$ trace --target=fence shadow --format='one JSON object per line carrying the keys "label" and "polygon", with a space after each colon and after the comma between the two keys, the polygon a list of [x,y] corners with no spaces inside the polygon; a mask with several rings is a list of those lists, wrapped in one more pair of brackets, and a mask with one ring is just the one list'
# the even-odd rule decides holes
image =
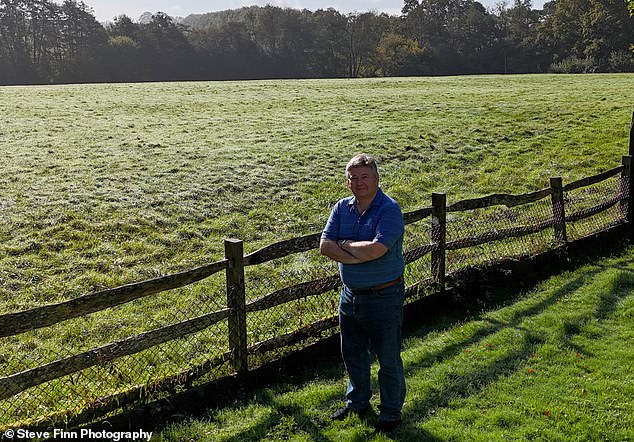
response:
{"label": "fence shadow", "polygon": [[609,315],[615,311],[618,304],[621,300],[627,296],[627,291],[630,291],[634,289],[634,271],[621,264],[610,268],[610,269],[619,271],[616,281],[614,281],[615,290],[611,292],[607,292],[602,294],[601,302],[597,307],[595,316],[600,321],[606,319]]}
{"label": "fence shadow", "polygon": [[[283,391],[295,389],[300,385],[318,380],[327,381],[342,379],[344,375],[339,353],[338,334],[296,355],[294,362],[286,358],[273,366],[269,365],[250,372],[250,380],[236,378],[222,385],[214,383],[201,387],[196,395],[196,407],[184,405],[193,403],[191,392],[146,406],[107,420],[109,425],[118,428],[146,428],[150,425],[157,429],[194,417],[213,418],[214,411],[240,402],[249,403],[256,396],[258,401],[274,410],[275,417],[268,418],[231,440],[248,440],[249,435],[278,424],[283,416],[291,417],[309,436],[309,440],[320,441],[332,440],[321,430],[327,423],[327,412],[316,420],[298,405],[281,403],[273,394],[262,389],[269,385]],[[409,326],[405,334],[407,339],[424,338],[428,333],[442,331],[460,322],[480,317],[482,313],[516,301],[523,290],[529,290],[546,278],[566,270],[573,270],[597,258],[611,255],[625,248],[629,243],[611,241],[615,237],[622,238],[622,230],[588,238],[581,250],[573,250],[570,255],[554,250],[532,259],[530,267],[541,271],[528,272],[523,280],[513,282],[516,272],[497,268],[478,274],[487,282],[455,288],[437,296],[443,296],[446,302],[425,298],[405,307],[410,317]],[[420,430],[415,423],[430,416],[431,412],[450,397],[465,397],[478,392],[488,384],[512,373],[531,356],[535,347],[545,341],[546,337],[520,326],[524,320],[544,312],[568,295],[583,286],[606,268],[597,266],[583,276],[569,282],[538,302],[529,304],[504,321],[486,318],[485,324],[469,336],[406,363],[406,378],[416,376],[438,362],[450,360],[468,348],[507,328],[517,329],[525,335],[519,346],[484,368],[465,373],[443,386],[431,392],[427,398],[409,403],[404,411],[404,423],[393,440],[435,440],[433,436]],[[600,319],[613,310],[623,294],[606,295],[599,300],[595,316]],[[332,411],[342,403],[344,386],[343,381],[341,391],[326,395],[319,405],[320,409]],[[586,350],[572,344],[571,339],[579,330],[573,326],[563,326],[562,343],[584,354],[589,354]],[[624,277],[624,284],[632,285],[632,281]],[[466,282],[473,283],[475,276],[471,275]],[[617,268],[625,272],[632,271],[622,266]]]}

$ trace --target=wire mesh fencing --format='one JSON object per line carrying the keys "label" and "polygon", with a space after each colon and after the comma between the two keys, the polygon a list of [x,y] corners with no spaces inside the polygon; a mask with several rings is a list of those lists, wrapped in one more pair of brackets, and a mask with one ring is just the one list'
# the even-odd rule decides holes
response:
{"label": "wire mesh fencing", "polygon": [[[137,299],[124,298],[75,317],[61,315],[55,323],[22,329],[11,315],[0,315],[0,428],[61,422],[82,422],[186,388],[263,364],[337,333],[337,312],[340,283],[336,264],[318,252],[318,234],[280,242],[245,256],[240,241],[234,242],[224,261],[213,264],[213,272],[182,275],[164,287],[150,282],[139,283]],[[405,283],[409,290],[407,302],[413,302],[426,294],[420,287],[442,288],[446,274],[507,259],[534,255],[562,244],[562,240],[573,241],[630,220],[629,164],[565,186],[551,179],[551,187],[528,195],[498,195],[446,205],[446,198],[433,198],[433,206],[405,214],[406,228],[404,241]],[[11,325],[17,331],[5,333],[3,324]],[[124,295],[129,291],[124,287],[113,290]],[[146,286],[154,287],[151,297]]]}
{"label": "wire mesh fencing", "polygon": [[[229,373],[226,323],[221,322],[193,333],[189,333],[169,339],[165,338],[175,326],[224,308],[226,301],[221,274],[204,281],[94,313],[73,318],[48,327],[29,331],[18,335],[0,338],[0,379],[5,387],[0,400],[0,428],[17,423],[32,425],[83,420],[97,408],[103,412],[120,409],[126,402],[161,397],[160,393],[185,385],[218,377]],[[19,388],[23,390],[5,398],[10,388]]]}
{"label": "wire mesh fencing", "polygon": [[606,229],[627,219],[629,195],[629,181],[621,175],[617,175],[595,184],[566,192],[564,197],[568,241],[574,241],[589,235]]}
{"label": "wire mesh fencing", "polygon": [[550,199],[545,199],[514,207],[499,205],[447,214],[447,272],[451,273],[469,266],[473,267],[507,258],[516,258],[534,254],[547,249],[555,245],[553,230],[551,226],[553,222],[552,205]]}
{"label": "wire mesh fencing", "polygon": [[[247,346],[254,348],[250,356],[252,365],[257,365],[273,355],[263,356],[264,348],[271,348],[262,344],[279,337],[288,335],[301,330],[305,330],[306,338],[274,350],[278,355],[294,351],[309,343],[329,336],[336,332],[335,327],[317,327],[311,331],[310,326],[337,315],[338,299],[338,270],[336,264],[319,254],[318,250],[311,250],[299,254],[295,254],[254,266],[246,268],[246,289],[248,304],[260,299],[280,297],[292,299],[269,308],[249,312],[247,316]],[[294,288],[299,288],[293,296]]]}
{"label": "wire mesh fencing", "polygon": [[[432,277],[431,266],[431,256],[430,252],[431,246],[431,231],[429,228],[429,219],[406,225],[405,230],[403,249],[406,263],[404,277],[406,287],[412,287],[416,285],[423,285],[428,284]],[[407,302],[412,302],[424,295],[421,291],[415,290],[412,295],[408,297]]]}

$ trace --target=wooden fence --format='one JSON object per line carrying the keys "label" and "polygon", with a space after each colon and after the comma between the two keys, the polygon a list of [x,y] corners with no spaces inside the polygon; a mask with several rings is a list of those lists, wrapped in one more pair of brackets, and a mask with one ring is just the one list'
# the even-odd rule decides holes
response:
{"label": "wooden fence", "polygon": [[[341,282],[336,274],[286,287],[247,303],[245,289],[245,267],[258,265],[293,254],[310,251],[318,247],[320,234],[316,233],[276,243],[244,256],[242,240],[230,239],[225,240],[225,257],[220,261],[184,272],[82,296],[63,302],[0,316],[0,338],[15,336],[25,332],[54,325],[73,318],[108,309],[165,291],[186,286],[223,271],[226,276],[226,308],[118,341],[30,369],[0,377],[0,402],[36,386],[158,345],[200,331],[226,320],[228,325],[228,351],[195,367],[186,367],[180,372],[156,381],[152,386],[152,391],[187,385],[229,360],[234,371],[239,373],[249,371],[248,355],[262,355],[272,350],[303,342],[338,326],[336,312],[326,318],[281,335],[247,346],[247,315],[272,308],[288,302],[321,294],[337,289]],[[407,225],[431,218],[431,242],[404,252],[407,265],[431,253],[431,279],[435,290],[443,290],[446,283],[446,252],[533,234],[552,228],[555,242],[562,245],[568,241],[567,224],[596,215],[618,205],[626,216],[616,222],[632,222],[632,191],[631,156],[625,156],[621,165],[603,173],[563,185],[561,178],[552,178],[548,188],[522,195],[496,194],[480,198],[464,200],[447,205],[445,194],[433,193],[431,206],[403,214]],[[515,207],[540,201],[550,197],[552,217],[540,223],[486,232],[480,235],[447,242],[447,214],[499,206]],[[573,213],[566,213],[564,195],[568,192],[600,183],[615,176],[620,183],[613,195],[598,204]],[[86,415],[77,417],[80,421],[96,414],[107,412],[142,399],[147,386],[139,386],[102,399],[87,407]],[[407,286],[407,296],[411,297],[424,286],[423,281]],[[19,424],[7,421],[0,411],[0,429]]]}

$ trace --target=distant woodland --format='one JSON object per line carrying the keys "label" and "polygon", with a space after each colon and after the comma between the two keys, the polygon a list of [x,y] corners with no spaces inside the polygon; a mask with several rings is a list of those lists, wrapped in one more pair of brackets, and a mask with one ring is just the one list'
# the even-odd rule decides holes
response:
{"label": "distant woodland", "polygon": [[0,84],[26,84],[287,78],[315,78],[557,72],[576,73],[599,72],[634,72],[634,19],[625,0],[552,0],[540,10],[532,8],[531,0],[516,0],[512,3],[500,3],[489,10],[475,0],[405,0],[399,17],[373,12],[343,14],[334,9],[311,11],[268,6],[252,7],[174,18],[162,13],[146,13],[138,20],[122,15],[105,24],[98,22],[89,6],[75,0],[66,0],[60,4],[45,0],[0,0]]}

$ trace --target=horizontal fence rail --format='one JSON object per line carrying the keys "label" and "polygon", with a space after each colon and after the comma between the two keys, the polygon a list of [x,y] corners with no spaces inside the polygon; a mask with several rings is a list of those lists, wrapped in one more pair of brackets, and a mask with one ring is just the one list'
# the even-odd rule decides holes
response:
{"label": "horizontal fence rail", "polygon": [[547,188],[531,193],[518,195],[500,194],[495,194],[480,198],[459,201],[450,205],[446,209],[447,212],[457,212],[485,208],[497,205],[503,205],[509,207],[513,207],[538,201],[552,194],[552,188]]}
{"label": "horizontal fence rail", "polygon": [[244,266],[250,266],[260,264],[292,254],[304,252],[317,248],[319,246],[320,234],[312,234],[305,236],[282,241],[266,247],[250,254],[244,257]]}
{"label": "horizontal fence rail", "polygon": [[273,292],[246,305],[246,312],[253,312],[260,311],[275,307],[288,302],[299,299],[322,294],[335,289],[341,285],[339,275],[332,275],[332,276],[304,283],[302,283]]}
{"label": "horizontal fence rail", "polygon": [[[0,338],[10,338],[20,342],[20,335],[53,326],[60,327],[66,321],[123,305],[164,292],[187,286],[221,272],[225,272],[226,307],[122,339],[69,356],[11,373],[0,373],[0,429],[26,422],[33,416],[18,416],[20,407],[13,407],[13,414],[3,414],[4,405],[26,399],[20,394],[32,388],[44,388],[53,381],[74,383],[72,375],[93,367],[105,367],[122,358],[138,354],[154,347],[178,341],[218,325],[223,330],[226,349],[186,365],[172,373],[142,383],[121,388],[118,392],[103,395],[85,404],[83,409],[74,411],[75,419],[81,421],[149,398],[159,392],[190,385],[229,362],[233,372],[248,372],[250,359],[265,363],[267,355],[295,345],[312,342],[337,329],[338,323],[333,297],[325,296],[341,287],[339,276],[329,267],[325,275],[271,289],[265,283],[265,293],[247,300],[247,280],[244,268],[261,266],[291,255],[312,252],[319,247],[320,233],[281,241],[245,255],[241,240],[226,240],[225,259],[187,271],[78,297],[67,301],[17,312],[0,315]],[[412,299],[419,295],[419,289],[428,286],[443,291],[449,272],[447,268],[452,253],[464,260],[473,258],[464,249],[489,247],[493,244],[519,240],[530,235],[550,235],[550,246],[566,243],[576,224],[598,217],[604,217],[589,232],[595,232],[617,223],[632,222],[632,190],[631,157],[627,156],[619,167],[563,185],[561,178],[552,178],[550,187],[521,195],[497,194],[447,204],[445,194],[432,194],[432,206],[404,213],[405,225],[410,226],[430,218],[422,243],[414,244],[403,253],[407,268],[428,267],[428,272],[418,271],[406,288],[406,298]],[[283,310],[275,324],[263,323],[270,327],[282,327],[271,336],[260,335],[259,328],[247,319],[296,303],[303,308],[312,302],[317,312],[312,320],[284,330],[285,324],[292,322],[294,313]],[[455,238],[448,228],[481,222],[488,228]],[[41,417],[49,420],[68,421],[63,409]],[[540,216],[536,221],[530,212],[507,212],[535,205]],[[530,253],[529,249],[519,249],[518,253]],[[37,400],[37,395],[29,395],[30,400]],[[613,209],[618,213],[604,215]]]}
{"label": "horizontal fence rail", "polygon": [[7,377],[0,378],[0,400],[7,398],[30,387],[77,372],[86,368],[105,363],[121,357],[137,353],[143,350],[204,329],[228,317],[230,311],[226,309],[219,312],[215,312],[195,319],[155,330],[79,354],[64,359]]}
{"label": "horizontal fence rail", "polygon": [[0,337],[11,336],[31,330],[53,325],[66,320],[96,312],[123,304],[143,297],[188,285],[206,278],[227,268],[228,260],[218,262],[180,273],[161,277],[139,283],[131,284],[108,290],[86,295],[64,302],[0,316]]}
{"label": "horizontal fence rail", "polygon": [[[583,178],[563,186],[563,191],[568,192],[595,184],[597,184],[619,174],[623,173],[627,167],[625,165],[621,165],[608,171],[589,177]],[[628,161],[624,159],[623,162]]]}
{"label": "horizontal fence rail", "polygon": [[612,198],[611,198],[604,202],[595,206],[565,216],[566,222],[576,222],[590,217],[596,215],[609,209],[622,201],[623,201],[624,194],[620,194]]}
{"label": "horizontal fence rail", "polygon": [[552,227],[555,225],[554,220],[549,220],[544,222],[530,226],[522,226],[493,231],[485,233],[477,237],[465,238],[458,240],[452,241],[446,244],[446,250],[458,250],[479,245],[511,238],[516,238],[540,232]]}

